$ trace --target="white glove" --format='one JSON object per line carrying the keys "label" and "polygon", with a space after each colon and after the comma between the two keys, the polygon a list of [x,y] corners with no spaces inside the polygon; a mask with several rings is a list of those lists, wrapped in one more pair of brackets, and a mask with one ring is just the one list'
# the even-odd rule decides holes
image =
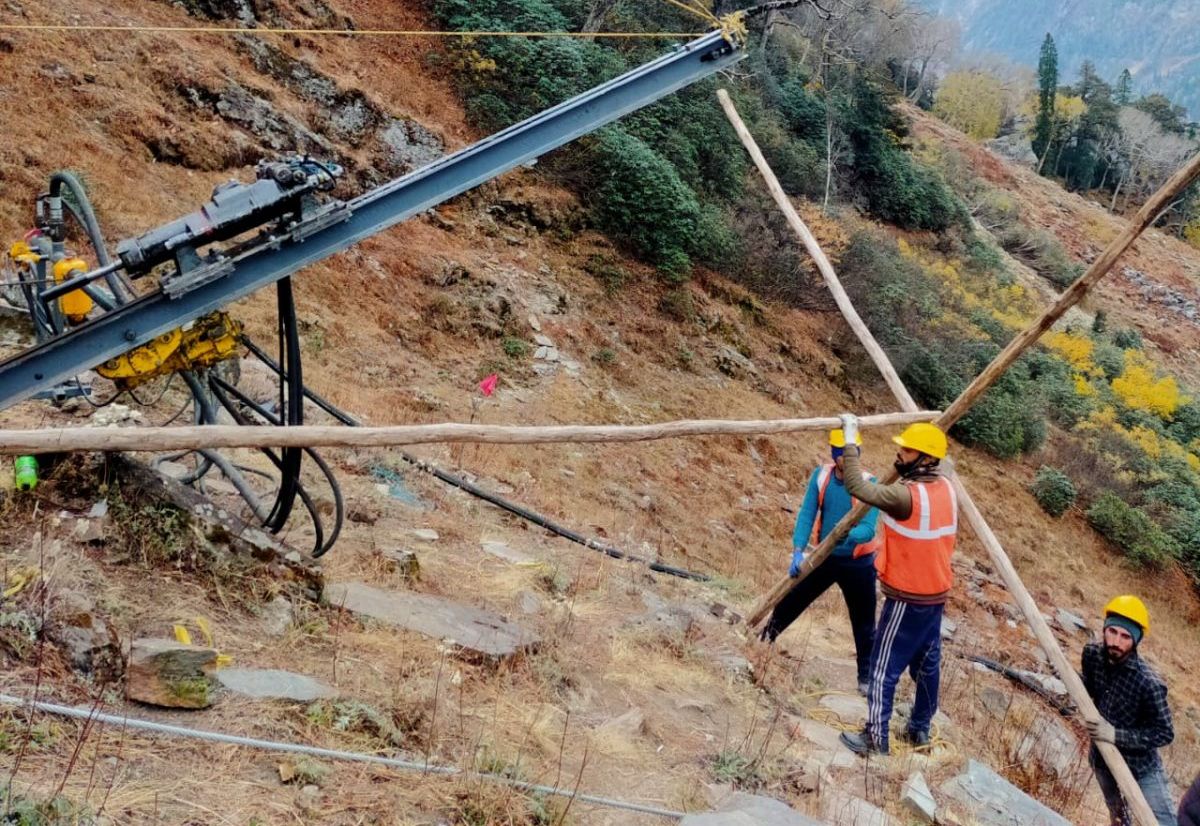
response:
{"label": "white glove", "polygon": [[838,416],[842,424],[843,435],[847,446],[856,445],[859,433],[859,424],[857,415],[847,413],[843,413]]}
{"label": "white glove", "polygon": [[1104,720],[1086,720],[1085,725],[1091,737],[1094,741],[1112,744],[1115,740],[1115,727],[1111,724]]}

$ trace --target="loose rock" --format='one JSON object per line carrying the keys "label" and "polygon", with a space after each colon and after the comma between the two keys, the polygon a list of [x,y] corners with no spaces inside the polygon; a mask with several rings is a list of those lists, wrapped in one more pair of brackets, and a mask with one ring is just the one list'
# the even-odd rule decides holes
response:
{"label": "loose rock", "polygon": [[126,692],[128,699],[161,707],[198,709],[210,706],[213,701],[214,680],[212,675],[216,668],[217,651],[211,648],[183,645],[173,640],[157,639],[141,639],[133,642],[127,671]]}
{"label": "loose rock", "polygon": [[922,823],[936,823],[936,803],[923,775],[919,772],[914,772],[906,781],[901,792],[901,805]]}

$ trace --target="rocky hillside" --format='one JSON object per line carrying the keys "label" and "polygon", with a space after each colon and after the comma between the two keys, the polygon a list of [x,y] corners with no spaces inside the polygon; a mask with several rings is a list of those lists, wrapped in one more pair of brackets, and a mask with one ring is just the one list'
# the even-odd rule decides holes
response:
{"label": "rocky hillside", "polygon": [[[312,538],[299,518],[276,545],[182,512],[127,467],[64,460],[31,495],[5,495],[0,556],[8,587],[0,607],[0,691],[192,727],[478,771],[679,812],[740,809],[792,823],[907,823],[919,817],[925,783],[942,818],[989,824],[1032,822],[1048,805],[1076,824],[1100,822],[1102,805],[1086,766],[1085,740],[1020,617],[972,536],[964,536],[946,625],[942,707],[934,748],[864,764],[836,745],[837,731],[859,726],[865,706],[853,692],[852,644],[840,597],[830,592],[766,652],[737,619],[786,570],[792,515],[809,470],[825,452],[821,438],[700,439],[621,446],[425,448],[419,456],[631,553],[711,574],[706,584],[662,576],[561,540],[424,475],[390,451],[328,451],[343,484],[350,519],[339,545],[315,567],[287,556]],[[578,198],[528,169],[486,186],[296,277],[307,384],[370,424],[449,421],[639,423],[686,417],[763,418],[894,408],[838,317],[818,297],[804,309],[766,300],[711,270],[670,285],[593,228]],[[53,168],[80,170],[112,242],[193,209],[219,184],[261,158],[301,145],[339,159],[360,188],[478,137],[450,82],[450,55],[424,39],[17,33],[1,41],[6,141],[0,145],[0,227],[13,239],[27,229],[29,205]],[[658,817],[482,781],[157,736],[8,709],[0,714],[0,759],[27,822],[421,824],[616,824],[664,822]],[[1011,462],[957,447],[958,466],[1073,658],[1098,624],[1098,609],[1114,592],[1144,592],[1156,622],[1145,653],[1170,679],[1179,734],[1166,759],[1177,784],[1197,765],[1195,598],[1190,581],[1172,569],[1152,576],[1133,571],[1075,510],[1051,519],[1027,492],[1042,455]],[[12,2],[4,13],[25,21],[196,26],[197,17],[310,27],[432,28],[421,4],[365,0],[196,3],[66,0],[47,8]],[[1141,331],[1185,372],[1192,346],[1169,307],[1144,300],[1141,290],[1194,291],[1195,256],[1154,234],[1139,244],[1139,285],[1116,280],[1097,304]],[[932,121],[918,122],[918,137],[979,159],[992,182],[1022,200],[1041,224],[1070,242],[1089,206],[1003,164]],[[4,426],[163,423],[186,401],[178,388],[145,409],[28,402],[0,414]],[[919,251],[931,238],[876,228],[847,210],[837,222],[803,206],[828,248],[843,260],[855,231],[887,231]],[[260,294],[232,308],[259,340],[272,340],[274,298]],[[205,491],[229,515],[241,506],[219,479]],[[867,434],[874,466],[887,464],[887,433]],[[493,371],[502,377],[496,395],[480,402],[475,382]],[[1026,683],[1000,676],[978,657],[1025,673]],[[236,451],[237,463],[266,470],[260,457]],[[29,333],[14,323],[3,341],[19,345]],[[995,811],[976,802],[987,791],[1003,795]],[[36,117],[21,90],[41,89]],[[175,625],[187,629],[193,645],[176,645]]]}

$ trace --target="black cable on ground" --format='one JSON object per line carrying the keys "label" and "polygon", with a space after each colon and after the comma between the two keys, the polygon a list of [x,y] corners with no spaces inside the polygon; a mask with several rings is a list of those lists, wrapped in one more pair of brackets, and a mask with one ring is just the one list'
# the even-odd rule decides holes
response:
{"label": "black cable on ground", "polygon": [[[456,475],[440,469],[401,449],[399,453],[404,461],[450,485],[465,491],[502,509],[540,526],[557,535],[614,558],[644,564],[654,571],[696,581],[708,581],[712,578],[705,574],[666,565],[624,552],[558,524],[543,516],[523,506],[505,499]],[[303,394],[316,405],[347,426],[361,426],[360,422],[306,387]],[[252,353],[276,373],[281,373],[280,365],[248,338],[243,337],[243,342]]]}
{"label": "black cable on ground", "polygon": [[1073,705],[1065,704],[1054,695],[1028,676],[1013,668],[985,657],[969,654],[961,654],[965,659],[982,665],[1031,690],[1054,708],[1063,716],[1070,716],[1075,710]]}

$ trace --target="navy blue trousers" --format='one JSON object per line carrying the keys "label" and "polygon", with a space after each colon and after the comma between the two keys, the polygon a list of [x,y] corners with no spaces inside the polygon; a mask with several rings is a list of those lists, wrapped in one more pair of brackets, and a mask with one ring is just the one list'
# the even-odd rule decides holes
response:
{"label": "navy blue trousers", "polygon": [[886,753],[889,745],[889,727],[896,687],[902,673],[908,669],[916,685],[916,692],[909,727],[913,732],[929,732],[932,717],[937,712],[940,677],[941,643],[940,631],[944,605],[919,605],[886,598],[877,626],[872,653],[868,706],[867,733],[878,747]]}
{"label": "navy blue trousers", "polygon": [[780,601],[774,610],[761,636],[764,640],[773,641],[815,600],[836,583],[841,591],[847,607],[856,649],[857,679],[861,684],[868,681],[873,643],[876,602],[876,571],[874,565],[875,554],[858,558],[830,556]]}

